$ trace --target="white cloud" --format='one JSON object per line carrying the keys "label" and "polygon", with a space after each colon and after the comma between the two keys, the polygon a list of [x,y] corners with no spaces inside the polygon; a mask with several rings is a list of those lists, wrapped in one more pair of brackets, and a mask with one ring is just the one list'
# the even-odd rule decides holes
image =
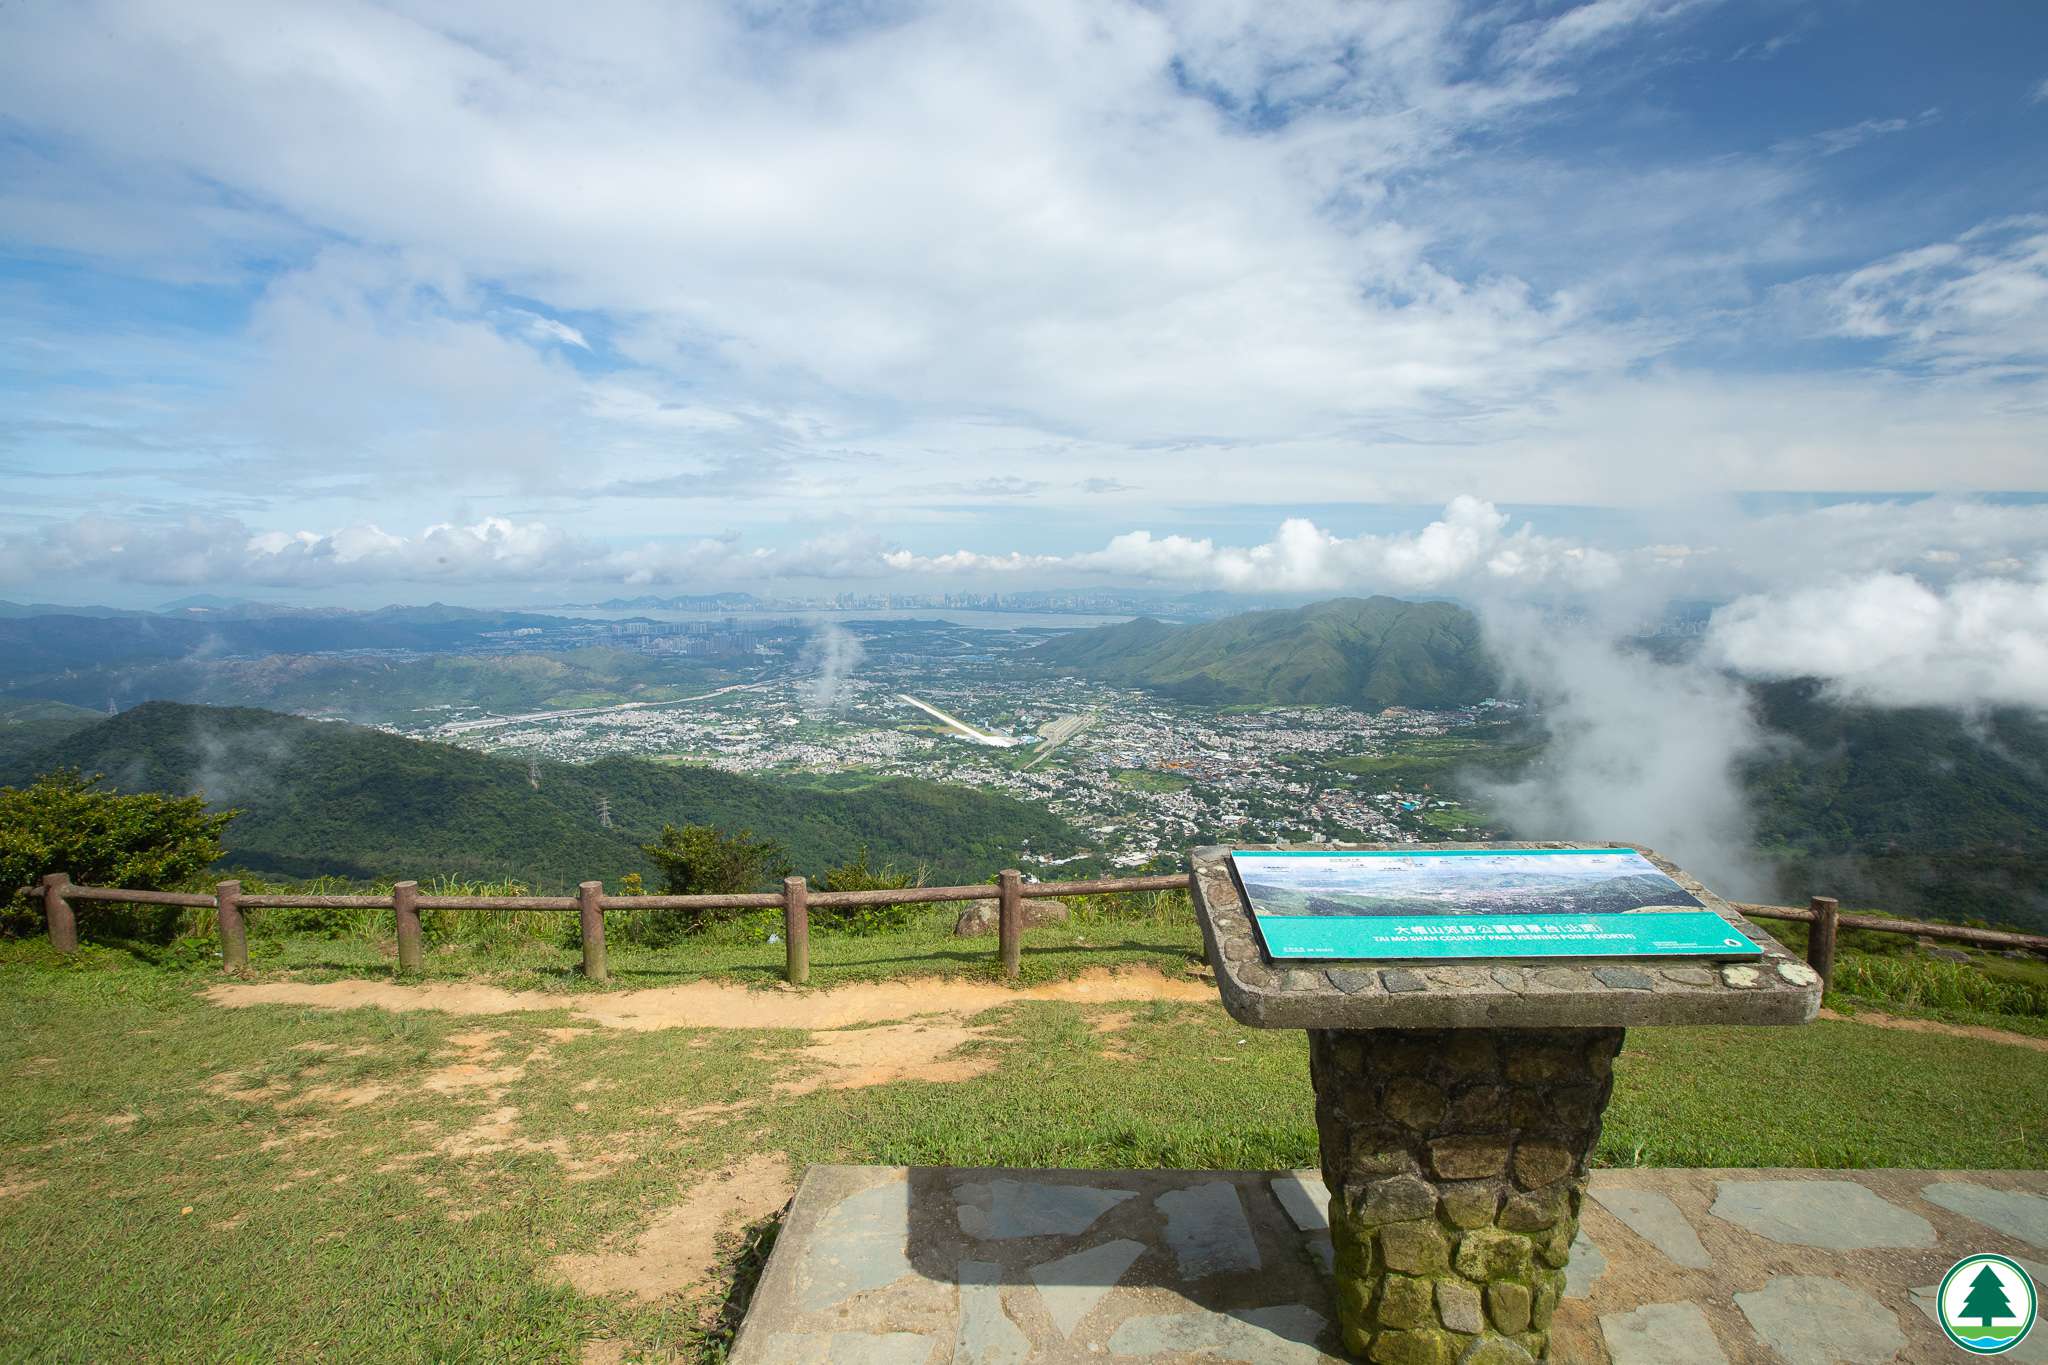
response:
{"label": "white cloud", "polygon": [[1714,613],[1708,640],[1710,658],[1748,675],[1767,677],[1820,677],[1841,697],[1880,705],[1967,708],[2002,705],[2048,707],[2048,559],[2043,560],[2030,578],[1968,578],[1939,589],[1904,573],[1876,573],[1775,595],[1745,597]]}
{"label": "white cloud", "polygon": [[1940,117],[1940,110],[1930,107],[1914,117],[1897,117],[1862,120],[1856,123],[1819,132],[1810,136],[1784,140],[1773,145],[1773,151],[1793,154],[1810,153],[1822,156],[1834,156],[1851,150],[1877,138],[1905,131],[1937,121]]}
{"label": "white cloud", "polygon": [[1513,582],[1589,589],[1611,581],[1619,566],[1610,554],[1537,534],[1530,525],[1511,530],[1509,517],[1475,497],[1458,497],[1446,507],[1443,517],[1413,535],[1340,537],[1301,517],[1285,521],[1272,541],[1249,547],[1220,546],[1211,539],[1133,531],[1113,537],[1103,549],[1068,555],[987,554],[963,550],[933,557],[895,550],[883,559],[896,572],[956,574],[1080,573],[1127,581],[1191,584],[1244,592],[1314,592],[1364,589],[1404,592],[1437,590],[1454,585]]}
{"label": "white cloud", "polygon": [[1844,336],[1895,342],[1909,354],[1940,368],[1984,367],[2037,378],[2048,361],[2048,218],[2033,215],[1988,224],[1955,240],[1928,245],[1881,260],[1847,275],[1833,292],[1837,330]]}

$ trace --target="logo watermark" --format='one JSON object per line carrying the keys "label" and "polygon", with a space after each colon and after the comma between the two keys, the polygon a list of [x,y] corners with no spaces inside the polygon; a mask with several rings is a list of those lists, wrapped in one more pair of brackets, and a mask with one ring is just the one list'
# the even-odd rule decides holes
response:
{"label": "logo watermark", "polygon": [[1965,1257],[1945,1274],[1935,1296],[1936,1317],[1949,1340],[1968,1353],[1987,1356],[2003,1354],[2019,1345],[2035,1324],[2039,1308],[2036,1286],[2024,1268],[2008,1257],[1986,1253]]}

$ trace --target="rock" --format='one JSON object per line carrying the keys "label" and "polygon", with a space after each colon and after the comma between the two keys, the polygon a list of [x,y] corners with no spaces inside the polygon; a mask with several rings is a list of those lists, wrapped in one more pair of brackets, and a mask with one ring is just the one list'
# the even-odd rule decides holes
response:
{"label": "rock", "polygon": [[1458,1359],[1458,1365],[1533,1365],[1534,1357],[1521,1344],[1500,1338],[1487,1338],[1473,1343]]}
{"label": "rock", "polygon": [[1614,1365],[1727,1365],[1727,1360],[1702,1309],[1695,1303],[1653,1303],[1624,1314],[1611,1314],[1600,1317],[1601,1330]]}
{"label": "rock", "polygon": [[[966,937],[993,935],[998,932],[1000,911],[998,900],[991,898],[971,902],[959,916],[954,929],[955,936]],[[1069,917],[1069,910],[1062,901],[1047,899],[1027,899],[1022,902],[1022,924],[1027,929],[1049,923],[1065,923]]]}
{"label": "rock", "polygon": [[1379,1323],[1386,1327],[1400,1329],[1422,1327],[1428,1322],[1431,1314],[1432,1282],[1428,1279],[1395,1274],[1388,1276],[1381,1294],[1378,1316]]}
{"label": "rock", "polygon": [[1835,1250],[1933,1247],[1938,1239],[1933,1225],[1919,1215],[1886,1201],[1866,1187],[1850,1180],[1720,1181],[1710,1214],[1779,1244]]}
{"label": "rock", "polygon": [[1927,955],[1941,960],[1958,963],[1968,963],[1972,960],[1968,953],[1959,950],[1942,947],[1931,947],[1925,950]]}
{"label": "rock", "polygon": [[1063,1336],[1069,1336],[1145,1250],[1143,1244],[1128,1240],[1117,1240],[1095,1246],[1034,1267],[1028,1272],[1035,1283],[1046,1312]]}
{"label": "rock", "polygon": [[1378,1365],[1451,1365],[1454,1349],[1449,1338],[1439,1331],[1428,1329],[1384,1332],[1374,1338],[1367,1357]]}
{"label": "rock", "polygon": [[1502,1174],[1506,1167],[1510,1143],[1505,1136],[1462,1135],[1434,1140],[1429,1145],[1431,1166],[1439,1177],[1452,1180],[1473,1179]]}
{"label": "rock", "polygon": [[1517,1181],[1526,1189],[1534,1189],[1549,1185],[1572,1174],[1578,1164],[1576,1154],[1555,1143],[1536,1140],[1524,1140],[1516,1145],[1514,1156],[1514,1170]]}
{"label": "rock", "polygon": [[1907,1341],[1894,1314],[1875,1298],[1835,1279],[1815,1276],[1779,1276],[1756,1292],[1735,1294],[1735,1302],[1759,1337],[1791,1365],[1871,1365],[1894,1360]]}
{"label": "rock", "polygon": [[1447,1109],[1447,1100],[1442,1090],[1426,1081],[1418,1078],[1398,1078],[1388,1084],[1383,1105],[1390,1116],[1409,1127],[1419,1130],[1432,1130],[1443,1118]]}
{"label": "rock", "polygon": [[1531,1324],[1533,1297],[1529,1287],[1511,1282],[1502,1282],[1486,1287],[1486,1301],[1489,1312],[1497,1329],[1505,1334],[1514,1335],[1528,1330]]}
{"label": "rock", "polygon": [[1413,1221],[1429,1217],[1436,1208],[1436,1188],[1417,1176],[1402,1175],[1380,1179],[1366,1187],[1360,1215],[1371,1224]]}
{"label": "rock", "polygon": [[1476,1335],[1484,1329],[1485,1323],[1480,1291],[1474,1286],[1454,1278],[1446,1278],[1436,1281],[1436,1300],[1439,1319],[1447,1330],[1468,1335]]}
{"label": "rock", "polygon": [[1385,1264],[1389,1269],[1410,1274],[1429,1275],[1442,1271],[1447,1266],[1447,1250],[1443,1234],[1433,1222],[1390,1224],[1379,1229],[1380,1247]]}
{"label": "rock", "polygon": [[1713,1263],[1694,1230],[1668,1195],[1653,1190],[1608,1186],[1594,1192],[1593,1197],[1632,1231],[1647,1241],[1679,1266],[1691,1269],[1706,1269]]}
{"label": "rock", "polygon": [[1493,1221],[1499,1207],[1500,1193],[1498,1187],[1490,1180],[1442,1185],[1440,1192],[1441,1209],[1444,1219],[1461,1230],[1483,1226]]}
{"label": "rock", "polygon": [[1603,967],[1595,969],[1594,976],[1609,988],[1631,990],[1653,990],[1655,982],[1648,972],[1633,967]]}
{"label": "rock", "polygon": [[1162,1193],[1153,1202],[1165,1218],[1165,1239],[1175,1255],[1182,1276],[1191,1280],[1226,1272],[1260,1269],[1261,1258],[1236,1185],[1224,1180]]}
{"label": "rock", "polygon": [[2019,1191],[2005,1191],[1966,1181],[1944,1181],[1924,1186],[1921,1197],[1939,1206],[1974,1219],[2005,1234],[2028,1242],[2037,1247],[2048,1249],[2048,1198]]}
{"label": "rock", "polygon": [[1464,1234],[1459,1241],[1455,1263],[1457,1271],[1469,1279],[1484,1282],[1527,1277],[1531,1269],[1531,1244],[1523,1237],[1494,1228],[1482,1228]]}

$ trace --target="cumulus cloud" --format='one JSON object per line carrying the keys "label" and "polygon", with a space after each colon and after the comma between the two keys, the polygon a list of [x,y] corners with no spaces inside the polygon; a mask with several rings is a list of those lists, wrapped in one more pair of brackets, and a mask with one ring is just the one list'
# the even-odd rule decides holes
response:
{"label": "cumulus cloud", "polygon": [[1590,589],[1612,579],[1618,562],[1608,553],[1539,534],[1529,524],[1511,530],[1511,518],[1483,500],[1461,495],[1446,507],[1443,517],[1413,535],[1337,536],[1300,517],[1284,521],[1272,541],[1249,547],[1220,546],[1212,539],[1134,531],[1113,537],[1103,549],[1067,555],[988,554],[964,550],[932,557],[898,550],[884,556],[884,563],[898,572],[969,574],[1070,571],[1134,581],[1195,584],[1231,590],[1307,592],[1365,588],[1397,592],[1435,590],[1462,583],[1512,580]]}
{"label": "cumulus cloud", "polygon": [[1768,678],[1819,677],[1841,698],[1887,706],[1936,706],[1966,709],[2005,705],[2048,708],[2048,558],[2027,577],[1981,577],[1955,581],[1942,590],[1905,573],[1876,573],[1778,594],[1743,597],[1714,613],[1708,637],[1709,658],[1747,675]]}

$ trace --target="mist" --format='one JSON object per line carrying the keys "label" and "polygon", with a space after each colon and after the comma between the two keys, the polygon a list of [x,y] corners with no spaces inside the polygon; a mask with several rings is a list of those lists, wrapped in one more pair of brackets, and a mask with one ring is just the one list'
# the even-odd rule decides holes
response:
{"label": "mist", "polygon": [[1503,670],[1508,690],[1531,697],[1549,738],[1540,760],[1518,781],[1478,783],[1483,801],[1522,838],[1630,842],[1655,849],[1723,895],[1739,899],[1768,898],[1773,881],[1754,848],[1754,827],[1739,775],[1746,760],[1771,743],[1753,713],[1747,690],[1738,678],[1699,662],[1661,660],[1629,644],[1632,623],[1618,618],[1560,618],[1522,608],[1493,607],[1479,613],[1487,647]]}
{"label": "mist", "polygon": [[864,656],[864,650],[858,638],[844,627],[834,623],[826,623],[817,630],[806,643],[802,659],[802,667],[816,670],[814,676],[802,685],[801,690],[806,706],[815,713],[839,708],[843,703],[848,682]]}

